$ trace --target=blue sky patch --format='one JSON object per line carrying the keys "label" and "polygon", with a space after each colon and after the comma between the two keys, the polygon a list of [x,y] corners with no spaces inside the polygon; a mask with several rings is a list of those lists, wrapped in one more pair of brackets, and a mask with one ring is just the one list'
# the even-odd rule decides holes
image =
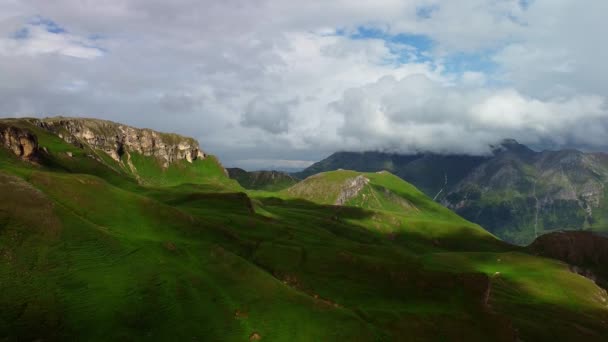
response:
{"label": "blue sky patch", "polygon": [[14,32],[11,37],[14,39],[19,40],[23,40],[29,38],[30,34],[29,29],[24,27]]}
{"label": "blue sky patch", "polygon": [[67,31],[62,27],[55,22],[49,19],[40,16],[36,16],[34,19],[29,22],[32,25],[37,26],[41,26],[45,28],[47,32],[56,34],[60,34],[67,33]]}
{"label": "blue sky patch", "polygon": [[522,9],[527,10],[533,2],[535,0],[519,0],[519,4]]}
{"label": "blue sky patch", "polygon": [[430,5],[426,6],[421,6],[416,9],[416,14],[418,18],[423,19],[429,19],[432,17],[433,13],[439,10],[439,6],[437,5]]}
{"label": "blue sky patch", "polygon": [[410,45],[421,51],[429,51],[433,46],[433,41],[429,38],[427,36],[414,34],[404,34],[392,35],[387,33],[386,31],[371,27],[359,27],[355,33],[350,35],[349,38],[354,39],[381,39],[391,43],[396,43]]}
{"label": "blue sky patch", "polygon": [[[354,33],[341,30],[337,31],[336,35],[346,36],[354,40],[377,39],[385,41],[392,53],[398,56],[393,62],[404,64],[414,62],[428,62],[436,65],[439,61],[433,55],[433,49],[435,46],[435,42],[427,36],[416,34],[403,34],[391,35],[384,30],[372,27],[366,27],[362,26],[357,28]],[[465,53],[464,52],[451,54],[446,56],[441,59],[446,73],[455,74],[460,74],[467,71],[472,71],[481,72],[487,74],[495,72],[498,67],[495,61],[491,58],[496,51],[493,49],[487,49],[482,51]],[[434,11],[435,9],[429,9],[426,11]],[[413,47],[408,49],[403,47]]]}
{"label": "blue sky patch", "polygon": [[396,62],[402,64],[415,61],[420,62],[431,61],[428,53],[434,47],[434,42],[426,36],[415,34],[402,34],[392,35],[381,29],[373,27],[362,26],[357,28],[354,32],[348,32],[344,30],[337,30],[335,35],[345,36],[351,39],[356,40],[377,39],[385,41],[388,47],[397,58],[388,62]]}
{"label": "blue sky patch", "polygon": [[487,74],[496,71],[498,66],[495,61],[492,60],[493,51],[482,51],[484,52],[466,53],[460,53],[449,55],[444,61],[445,71],[448,73],[462,73],[468,71],[473,71],[482,72]]}

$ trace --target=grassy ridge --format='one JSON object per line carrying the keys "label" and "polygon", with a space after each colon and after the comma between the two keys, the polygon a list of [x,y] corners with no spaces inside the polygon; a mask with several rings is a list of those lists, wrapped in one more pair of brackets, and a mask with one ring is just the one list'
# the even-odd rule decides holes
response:
{"label": "grassy ridge", "polygon": [[463,219],[444,207],[433,201],[413,186],[389,172],[365,173],[346,170],[319,173],[280,193],[287,198],[303,198],[321,204],[332,204],[353,179],[364,177],[369,181],[359,192],[347,201],[345,205],[369,210],[369,215],[351,220],[352,223],[364,224],[391,238],[401,240],[410,240],[411,235],[417,235],[419,239],[438,244],[440,238],[445,243],[450,243],[453,248],[457,246],[465,247],[468,242],[461,236],[476,236],[472,248],[482,249],[488,244],[494,248],[499,248],[504,245],[482,228]]}

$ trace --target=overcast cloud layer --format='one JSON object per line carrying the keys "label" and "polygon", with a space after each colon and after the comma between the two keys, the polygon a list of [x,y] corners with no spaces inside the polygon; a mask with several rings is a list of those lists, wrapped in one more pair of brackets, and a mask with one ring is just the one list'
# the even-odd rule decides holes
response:
{"label": "overcast cloud layer", "polygon": [[94,1],[90,0],[0,0],[0,116],[90,116],[194,136],[206,151],[218,155],[226,165],[253,169],[269,167],[302,167],[336,150],[386,150],[404,152],[425,151],[487,154],[489,145],[508,137],[536,147],[569,147],[608,151],[608,48],[604,37],[608,29],[608,2],[604,0],[575,1],[557,0],[391,0],[331,1],[235,0],[213,1],[179,0]]}

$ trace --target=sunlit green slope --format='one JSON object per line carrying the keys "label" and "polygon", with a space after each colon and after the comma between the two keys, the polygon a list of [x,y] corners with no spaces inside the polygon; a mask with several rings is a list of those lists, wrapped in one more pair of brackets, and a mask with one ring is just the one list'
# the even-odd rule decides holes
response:
{"label": "sunlit green slope", "polygon": [[463,219],[429,198],[413,186],[392,174],[385,171],[374,173],[364,173],[346,170],[340,170],[321,173],[308,178],[281,193],[284,196],[303,199],[326,205],[339,205],[364,209],[370,214],[350,222],[367,225],[379,233],[407,244],[412,242],[411,236],[416,236],[415,242],[422,240],[438,246],[442,244],[454,248],[480,250],[486,248],[494,249],[506,246],[482,228]]}

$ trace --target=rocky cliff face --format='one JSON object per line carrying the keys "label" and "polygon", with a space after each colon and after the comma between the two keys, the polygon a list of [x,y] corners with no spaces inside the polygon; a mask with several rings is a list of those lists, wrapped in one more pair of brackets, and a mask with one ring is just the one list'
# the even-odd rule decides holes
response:
{"label": "rocky cliff face", "polygon": [[184,137],[174,134],[161,133],[148,129],[141,129],[109,121],[94,119],[68,118],[57,117],[59,118],[33,119],[31,123],[56,134],[67,142],[80,146],[88,145],[92,148],[104,151],[116,161],[120,161],[124,155],[130,152],[136,152],[146,156],[152,156],[160,160],[164,168],[179,160],[191,161],[205,158],[205,154],[194,139]]}
{"label": "rocky cliff face", "polygon": [[21,158],[29,160],[35,157],[35,155],[38,151],[38,144],[37,137],[30,132],[24,129],[0,123],[0,142],[4,147],[9,149],[16,155]]}
{"label": "rocky cliff face", "polygon": [[344,205],[349,200],[357,196],[359,193],[370,181],[368,178],[362,175],[359,175],[356,177],[345,181],[343,187],[334,204],[337,205]]}

